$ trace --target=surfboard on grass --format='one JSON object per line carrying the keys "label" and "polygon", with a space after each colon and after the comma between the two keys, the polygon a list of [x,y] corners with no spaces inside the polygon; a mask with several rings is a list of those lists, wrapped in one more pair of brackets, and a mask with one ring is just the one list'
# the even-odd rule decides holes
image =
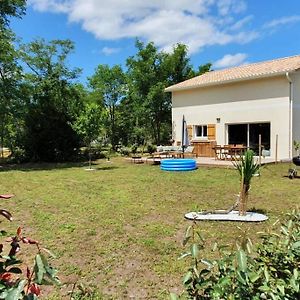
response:
{"label": "surfboard on grass", "polygon": [[254,212],[246,212],[246,215],[242,216],[240,216],[238,211],[232,211],[228,213],[212,213],[194,212],[190,212],[185,214],[185,218],[190,220],[205,221],[229,221],[248,222],[262,222],[267,220],[268,218],[266,215]]}

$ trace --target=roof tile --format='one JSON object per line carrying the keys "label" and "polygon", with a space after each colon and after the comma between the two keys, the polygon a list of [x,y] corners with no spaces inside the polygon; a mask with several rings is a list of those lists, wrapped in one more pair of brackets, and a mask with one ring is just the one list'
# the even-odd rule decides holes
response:
{"label": "roof tile", "polygon": [[165,89],[165,91],[172,91],[189,89],[204,86],[215,85],[237,81],[241,81],[251,79],[262,77],[269,77],[274,76],[288,72],[295,71],[300,69],[300,55],[295,56],[287,57],[273,60],[255,63],[221,70],[211,71],[182,82],[171,86]]}

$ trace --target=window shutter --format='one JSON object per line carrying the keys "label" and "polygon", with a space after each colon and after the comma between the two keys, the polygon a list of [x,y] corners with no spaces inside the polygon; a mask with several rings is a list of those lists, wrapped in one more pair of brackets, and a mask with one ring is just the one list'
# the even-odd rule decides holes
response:
{"label": "window shutter", "polygon": [[208,140],[216,140],[216,125],[214,124],[208,124],[207,129],[208,127]]}
{"label": "window shutter", "polygon": [[191,125],[187,125],[188,134],[189,140],[190,141],[192,141],[193,137],[193,126]]}

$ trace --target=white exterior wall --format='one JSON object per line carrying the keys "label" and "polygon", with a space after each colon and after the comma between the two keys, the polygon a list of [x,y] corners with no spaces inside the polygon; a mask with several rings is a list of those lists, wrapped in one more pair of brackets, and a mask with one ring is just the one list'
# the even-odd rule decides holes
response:
{"label": "white exterior wall", "polygon": [[[299,71],[293,74],[289,75],[292,80],[292,91],[291,95],[292,103],[292,112],[293,110],[292,119],[292,133],[291,142],[293,143],[294,140],[300,141],[300,75]],[[296,154],[296,153],[293,147],[293,156],[297,155]]]}
{"label": "white exterior wall", "polygon": [[[182,115],[184,114],[188,125],[195,125],[216,124],[216,136],[217,144],[227,144],[226,124],[243,123],[254,123],[271,122],[271,157],[275,158],[275,147],[276,135],[278,135],[278,159],[285,159],[289,157],[289,83],[285,76],[264,79],[247,81],[237,83],[179,91],[173,92],[172,99],[172,116],[175,141],[181,141],[181,131]],[[217,118],[221,121],[217,124]]]}

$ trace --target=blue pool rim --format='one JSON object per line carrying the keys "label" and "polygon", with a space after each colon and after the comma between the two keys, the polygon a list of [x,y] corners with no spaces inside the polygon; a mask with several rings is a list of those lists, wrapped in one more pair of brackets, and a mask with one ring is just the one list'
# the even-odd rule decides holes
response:
{"label": "blue pool rim", "polygon": [[197,169],[197,167],[196,160],[192,159],[163,159],[161,162],[161,170],[168,171],[191,171]]}

